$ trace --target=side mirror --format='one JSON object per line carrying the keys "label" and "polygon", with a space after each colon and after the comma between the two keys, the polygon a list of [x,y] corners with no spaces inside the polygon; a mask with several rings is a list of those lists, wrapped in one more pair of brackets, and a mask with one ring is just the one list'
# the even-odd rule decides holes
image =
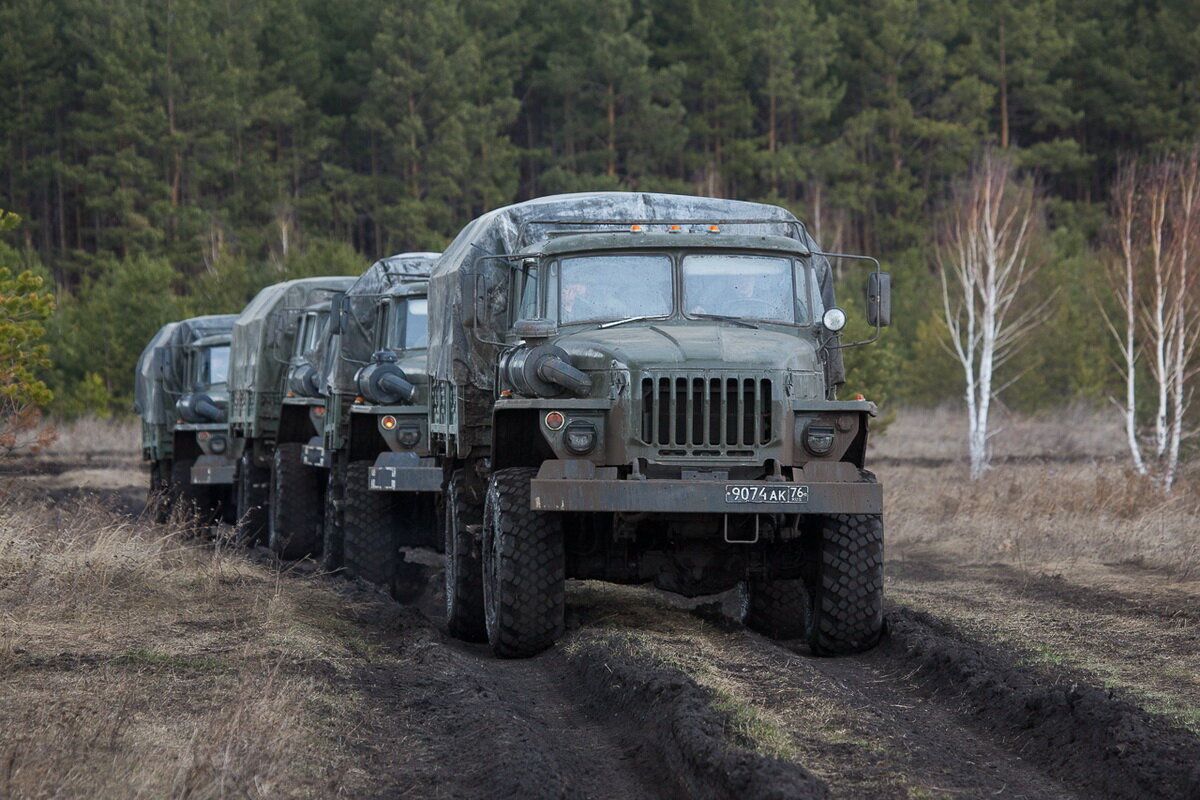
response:
{"label": "side mirror", "polygon": [[868,277],[866,292],[866,319],[869,326],[876,327],[887,327],[890,322],[890,307],[891,303],[890,290],[890,274],[882,272],[871,272]]}
{"label": "side mirror", "polygon": [[337,335],[343,333],[343,311],[346,297],[345,293],[337,293],[331,296],[330,305],[330,316],[328,329],[329,335]]}

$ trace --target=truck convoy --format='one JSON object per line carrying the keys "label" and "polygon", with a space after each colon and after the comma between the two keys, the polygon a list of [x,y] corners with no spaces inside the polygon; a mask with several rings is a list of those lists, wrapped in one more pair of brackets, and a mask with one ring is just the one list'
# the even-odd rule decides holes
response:
{"label": "truck convoy", "polygon": [[237,315],[209,315],[165,324],[144,348],[137,365],[135,377],[135,409],[142,419],[142,454],[151,466],[150,495],[159,521],[164,521],[176,508],[185,513],[192,511],[207,519],[220,514],[232,519],[231,485],[236,457],[227,434],[228,393],[226,386],[232,325]]}
{"label": "truck convoy", "polygon": [[[833,655],[872,648],[882,632],[883,545],[882,488],[864,465],[868,428],[876,407],[864,399],[839,400],[843,349],[868,342],[841,342],[846,313],[835,305],[831,258],[862,258],[824,253],[793,214],[772,205],[660,194],[608,192],[547,197],[491,211],[468,224],[442,255],[408,254],[379,262],[330,305],[328,331],[311,358],[325,397],[325,426],[303,450],[303,461],[317,473],[307,500],[293,500],[312,523],[323,518],[325,562],[386,586],[394,581],[402,547],[423,544],[439,516],[444,551],[447,626],[458,638],[488,642],[498,657],[529,657],[553,645],[563,632],[566,578],[645,583],[690,597],[738,588],[745,624],[775,638],[804,638],[815,653]],[[866,319],[877,335],[890,319],[890,279],[876,266],[867,279]],[[323,483],[327,499],[323,513],[308,504]]]}

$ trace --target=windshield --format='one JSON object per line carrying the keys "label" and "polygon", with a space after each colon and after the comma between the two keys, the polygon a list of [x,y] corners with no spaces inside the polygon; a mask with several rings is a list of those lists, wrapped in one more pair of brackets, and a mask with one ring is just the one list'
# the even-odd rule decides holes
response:
{"label": "windshield", "polygon": [[688,315],[712,315],[764,321],[806,324],[808,320],[804,272],[788,258],[752,255],[705,254],[685,256],[682,262],[683,305]]}
{"label": "windshield", "polygon": [[200,374],[197,379],[206,386],[211,386],[215,384],[224,384],[227,379],[230,349],[228,345],[206,347],[201,351],[200,364]]}
{"label": "windshield", "polygon": [[674,305],[671,258],[665,255],[623,254],[619,255],[594,255],[564,258],[559,268],[560,274],[553,276],[552,281],[562,287],[560,293],[551,285],[549,297],[559,296],[558,321],[564,324],[618,320],[634,316],[663,317],[670,315]]}
{"label": "windshield", "polygon": [[391,310],[391,328],[389,346],[398,349],[419,349],[428,347],[428,299],[423,297],[414,297],[401,302]]}

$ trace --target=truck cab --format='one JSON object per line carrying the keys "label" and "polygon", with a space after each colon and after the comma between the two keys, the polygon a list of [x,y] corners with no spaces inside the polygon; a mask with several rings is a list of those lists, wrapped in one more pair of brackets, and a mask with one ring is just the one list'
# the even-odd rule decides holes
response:
{"label": "truck cab", "polygon": [[436,545],[437,541],[435,496],[441,491],[442,474],[429,449],[426,359],[428,328],[427,280],[429,267],[437,253],[402,253],[376,262],[349,289],[334,309],[321,351],[321,387],[327,405],[323,435],[304,449],[304,464],[327,473],[325,564],[391,589],[395,586],[404,547]]}
{"label": "truck cab", "polygon": [[[775,207],[698,198],[616,194],[565,196],[535,219],[544,232],[503,242],[508,251],[483,256],[506,267],[507,276],[476,257],[456,280],[468,295],[455,365],[463,348],[492,357],[495,371],[490,393],[451,379],[434,391],[450,400],[432,410],[455,474],[447,491],[447,602],[452,631],[466,638],[486,638],[500,656],[528,656],[550,646],[562,630],[562,585],[566,577],[646,584],[688,596],[740,590],[747,624],[779,638],[807,638],[814,651],[833,654],[872,647],[882,627],[882,489],[864,465],[872,402],[837,399],[845,311],[835,306],[829,260],[795,218]],[[879,312],[889,303],[886,274],[875,272],[874,322],[887,322]],[[487,410],[487,431],[464,447],[463,422]],[[605,219],[579,220],[574,203],[602,204],[617,214]],[[452,378],[443,358],[433,368]]]}
{"label": "truck cab", "polygon": [[196,513],[206,519],[233,515],[229,486],[237,456],[237,446],[226,433],[229,395],[227,386],[231,330],[235,315],[210,315],[165,324],[150,341],[139,358],[135,379],[135,408],[142,421],[142,455],[151,465],[151,497],[159,521],[163,521],[177,508],[182,513]]}

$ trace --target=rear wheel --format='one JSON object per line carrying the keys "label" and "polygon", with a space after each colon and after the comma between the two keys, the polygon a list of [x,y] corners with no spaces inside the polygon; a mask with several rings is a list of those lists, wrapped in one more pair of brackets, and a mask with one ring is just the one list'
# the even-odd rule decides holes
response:
{"label": "rear wheel", "polygon": [[286,443],[276,446],[271,474],[268,516],[268,536],[270,549],[282,559],[298,559],[319,552],[323,519],[324,490],[321,473],[303,464],[301,457],[302,444]]}
{"label": "rear wheel", "polygon": [[489,485],[484,512],[484,603],[487,634],[492,650],[497,656],[509,658],[529,657],[551,647],[562,634],[564,627],[565,553],[561,521],[558,516],[530,510],[530,482],[538,470],[526,468],[496,470]]}
{"label": "rear wheel", "polygon": [[479,525],[482,521],[482,510],[479,505],[467,500],[461,471],[455,471],[451,477],[446,489],[443,519],[445,558],[445,595],[447,626],[452,635],[465,641],[480,642],[487,640],[483,601],[483,575],[478,546],[472,533],[467,529],[467,525]]}
{"label": "rear wheel", "polygon": [[773,639],[791,639],[806,636],[809,611],[808,587],[802,579],[750,579],[743,584],[742,605],[743,622],[748,627]]}
{"label": "rear wheel", "polygon": [[394,492],[371,491],[368,487],[370,461],[355,461],[348,465],[344,490],[343,521],[343,559],[346,572],[391,590],[397,574],[400,559],[398,535],[399,525],[398,503]]}
{"label": "rear wheel", "polygon": [[238,531],[238,541],[248,546],[266,543],[268,527],[268,509],[271,477],[269,469],[256,466],[251,451],[251,446],[248,442],[245,450],[238,463],[235,496]]}
{"label": "rear wheel", "polygon": [[806,636],[813,652],[820,655],[837,655],[865,651],[876,645],[883,631],[883,524],[880,515],[830,515],[821,518],[811,554],[816,563],[816,578],[811,588],[811,611]]}

